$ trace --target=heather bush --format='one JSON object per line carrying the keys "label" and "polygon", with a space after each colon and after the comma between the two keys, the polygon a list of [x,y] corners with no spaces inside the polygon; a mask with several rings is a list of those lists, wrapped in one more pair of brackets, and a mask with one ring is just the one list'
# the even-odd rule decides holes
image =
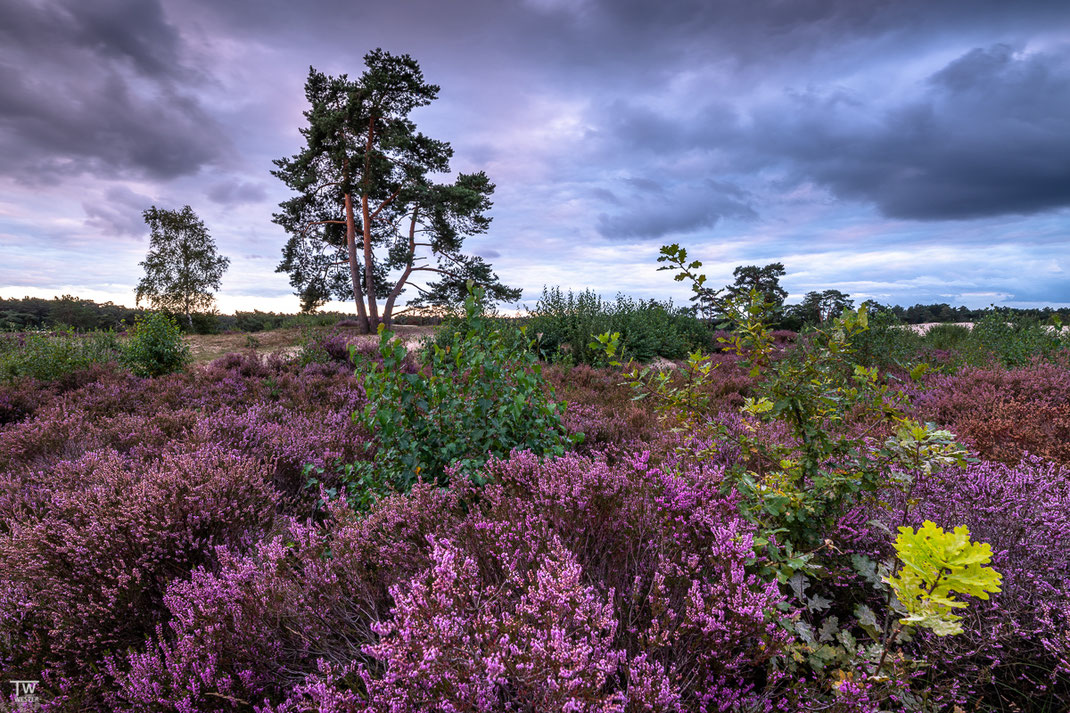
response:
{"label": "heather bush", "polygon": [[7,519],[0,541],[0,623],[3,667],[10,676],[42,679],[47,687],[70,698],[68,705],[89,708],[95,692],[108,685],[100,670],[107,655],[139,644],[162,620],[162,598],[169,582],[212,560],[216,545],[249,546],[270,522],[276,497],[254,463],[224,449],[207,447],[184,453],[168,453],[151,463],[123,456],[113,451],[93,452],[55,467],[41,486],[48,490],[26,492],[26,507]]}
{"label": "heather bush", "polygon": [[154,377],[178,371],[191,361],[189,349],[182,341],[181,330],[176,320],[172,317],[162,313],[149,313],[145,315],[136,317],[128,339],[123,348],[123,361],[136,375],[144,377]]}
{"label": "heather bush", "polygon": [[785,638],[766,616],[782,600],[776,589],[746,572],[753,553],[750,528],[739,520],[731,500],[718,496],[719,470],[664,472],[640,456],[615,465],[572,455],[546,462],[529,453],[491,462],[492,483],[478,492],[460,480],[449,490],[418,483],[409,495],[386,498],[359,518],[341,501],[330,504],[331,519],[320,527],[294,523],[247,555],[222,554],[219,570],[198,570],[189,581],[172,583],[164,600],[172,617],[148,647],[110,665],[122,685],[114,700],[117,710],[231,710],[232,701],[274,701],[281,712],[334,702],[324,710],[417,711],[435,708],[467,710],[728,710],[732,705],[767,707],[778,694],[767,686],[762,672]]}
{"label": "heather bush", "polygon": [[921,382],[904,389],[916,414],[922,419],[948,425],[985,458],[1015,464],[1026,451],[1065,465],[1070,463],[1070,404],[1066,396],[1070,391],[1070,369],[1059,363],[1036,362],[1026,367],[1014,369],[994,368],[990,369],[966,368],[954,375],[930,375]]}

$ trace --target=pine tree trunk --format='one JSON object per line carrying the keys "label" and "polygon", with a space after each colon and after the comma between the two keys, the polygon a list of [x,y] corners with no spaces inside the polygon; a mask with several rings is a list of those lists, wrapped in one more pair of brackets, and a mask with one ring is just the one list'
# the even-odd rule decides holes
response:
{"label": "pine tree trunk", "polygon": [[408,261],[404,272],[397,282],[389,295],[384,307],[383,318],[383,323],[388,330],[392,325],[392,314],[395,301],[400,294],[406,281],[412,273],[415,255],[415,234],[417,225],[419,210],[419,206],[416,206],[413,210],[410,226]]}
{"label": "pine tree trunk", "polygon": [[368,205],[368,197],[366,193],[362,197],[362,209],[364,244],[363,246],[365,262],[364,266],[365,276],[365,290],[368,306],[368,319],[370,329],[377,329],[379,321],[378,310],[375,293],[375,284],[373,266],[374,255],[372,249],[371,238],[370,215]]}
{"label": "pine tree trunk", "polygon": [[359,271],[357,267],[357,254],[355,240],[355,222],[351,194],[347,192],[345,196],[346,227],[348,254],[354,298],[357,309],[358,319],[358,333],[367,335],[371,330],[364,304]]}
{"label": "pine tree trunk", "polygon": [[373,254],[371,236],[371,219],[369,211],[368,200],[371,152],[374,144],[375,130],[375,116],[369,118],[367,138],[364,161],[363,186],[361,198],[363,238],[365,290],[368,302],[368,313],[369,329],[373,328],[377,330],[379,321],[373,266]]}

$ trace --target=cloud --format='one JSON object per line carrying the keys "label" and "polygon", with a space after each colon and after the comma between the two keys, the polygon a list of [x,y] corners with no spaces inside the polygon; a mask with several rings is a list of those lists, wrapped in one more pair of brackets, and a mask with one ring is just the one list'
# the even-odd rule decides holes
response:
{"label": "cloud", "polygon": [[254,183],[248,183],[237,180],[217,183],[209,187],[206,193],[207,197],[214,202],[229,205],[260,202],[266,199],[267,193],[262,185]]}
{"label": "cloud", "polygon": [[[684,0],[660,4],[645,0],[410,1],[361,6],[338,0],[302,4],[245,0],[19,0],[0,4],[0,258],[9,280],[76,265],[86,284],[136,282],[141,212],[156,196],[199,205],[227,255],[266,255],[232,271],[223,285],[234,294],[287,281],[271,270],[286,236],[270,222],[270,204],[286,193],[268,174],[271,160],[296,150],[305,102],[301,87],[309,63],[329,73],[360,74],[363,54],[376,46],[412,54],[442,91],[440,100],[412,116],[423,133],[453,142],[456,170],[485,170],[497,186],[491,232],[471,243],[508,282],[533,290],[546,281],[663,296],[680,286],[656,271],[656,245],[677,239],[727,276],[734,265],[784,261],[790,275],[804,265],[806,285],[877,291],[911,303],[950,294],[1063,295],[1058,276],[1046,276],[1027,294],[1025,272],[1034,254],[1067,252],[1070,94],[1065,0],[972,0],[869,2],[854,0]],[[917,255],[935,244],[950,251],[935,264]],[[889,264],[888,246],[901,246],[904,263]],[[1021,249],[1013,254],[985,249],[1009,244]]]}
{"label": "cloud", "polygon": [[921,220],[968,219],[1011,214],[1024,215],[1070,206],[1070,73],[1070,52],[1016,52],[1004,44],[970,51],[931,75],[914,96],[885,110],[869,102],[840,100],[836,93],[796,93],[777,104],[758,111],[739,152],[756,164],[785,166],[790,175],[826,186],[841,198],[871,202],[887,217]]}
{"label": "cloud", "polygon": [[87,227],[95,229],[107,236],[142,236],[148,232],[142,213],[154,203],[150,197],[135,192],[123,186],[116,186],[107,190],[104,195],[104,200],[92,202],[83,200],[82,206],[87,218],[85,222]]}
{"label": "cloud", "polygon": [[755,219],[757,214],[746,201],[746,193],[734,184],[709,180],[693,183],[685,183],[666,187],[658,182],[644,178],[629,178],[623,180],[633,188],[631,200],[627,201],[628,208],[614,213],[601,213],[596,222],[598,232],[606,238],[619,239],[639,238],[650,239],[712,227],[723,218]]}
{"label": "cloud", "polygon": [[107,0],[93,3],[6,3],[0,15],[0,146],[8,171],[25,182],[44,182],[88,173],[96,176],[165,179],[196,173],[202,166],[221,161],[229,152],[229,144],[218,124],[198,101],[199,75],[182,63],[180,36],[153,0]]}

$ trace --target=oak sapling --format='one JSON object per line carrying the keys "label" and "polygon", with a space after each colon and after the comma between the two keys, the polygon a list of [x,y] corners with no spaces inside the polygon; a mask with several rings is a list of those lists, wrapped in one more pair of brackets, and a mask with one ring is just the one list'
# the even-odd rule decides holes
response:
{"label": "oak sapling", "polygon": [[1001,574],[986,566],[991,560],[992,554],[990,544],[971,542],[968,528],[962,524],[949,533],[927,519],[917,531],[908,526],[900,527],[895,543],[899,567],[897,573],[883,579],[892,589],[903,614],[896,628],[886,634],[882,654],[874,672],[879,674],[886,659],[889,647],[895,644],[905,627],[919,627],[929,629],[939,637],[963,633],[962,618],[952,612],[967,608],[969,603],[955,598],[956,593],[988,600],[990,594],[1000,592]]}

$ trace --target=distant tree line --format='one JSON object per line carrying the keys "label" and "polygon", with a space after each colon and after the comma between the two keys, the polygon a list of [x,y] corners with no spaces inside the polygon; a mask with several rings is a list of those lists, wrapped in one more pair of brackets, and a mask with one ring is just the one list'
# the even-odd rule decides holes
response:
{"label": "distant tree line", "polygon": [[[847,293],[834,289],[807,292],[798,304],[784,304],[788,294],[779,281],[786,273],[783,263],[775,262],[760,267],[755,265],[737,266],[733,272],[734,282],[720,289],[706,287],[704,276],[692,286],[691,311],[712,325],[726,320],[728,301],[756,292],[779,319],[776,327],[796,331],[825,322],[854,307],[854,301]],[[975,322],[996,310],[1001,314],[1020,320],[1050,322],[1055,318],[1065,324],[1070,323],[1070,309],[989,307],[976,309],[963,306],[953,307],[947,303],[931,304],[916,304],[910,307],[884,305],[867,300],[871,310],[889,313],[905,324]],[[674,244],[663,248],[659,261],[670,265],[659,269],[677,269],[686,277],[703,264],[699,261],[689,261],[686,249]]]}
{"label": "distant tree line", "polygon": [[[34,331],[73,328],[77,331],[110,330],[121,331],[133,325],[136,316],[145,314],[147,310],[64,295],[50,299],[31,297],[0,299],[0,331]],[[162,311],[176,317],[184,330],[202,334],[229,332],[258,332],[290,327],[313,325],[325,326],[354,318],[354,314],[337,312],[319,312],[315,314],[291,314],[260,311],[238,311],[234,314],[220,314],[213,312],[192,312],[192,330],[189,326],[184,312]],[[417,315],[401,315],[394,321],[401,324],[438,324],[442,319],[438,317]]]}
{"label": "distant tree line", "polygon": [[[962,306],[954,307],[946,303],[937,304],[916,304],[910,307],[894,306],[882,306],[882,309],[889,311],[905,323],[910,324],[956,322],[975,322],[992,312],[993,308],[972,309]],[[1044,307],[1042,308],[998,308],[1003,312],[1021,318],[1049,321],[1053,317],[1057,317],[1065,324],[1070,321],[1070,308],[1060,308]]]}
{"label": "distant tree line", "polygon": [[24,297],[20,299],[0,299],[0,330],[13,331],[29,331],[70,326],[82,332],[100,329],[120,329],[123,323],[132,324],[135,315],[141,314],[143,310],[117,305],[110,302],[100,303],[68,295],[49,299],[33,297]]}

